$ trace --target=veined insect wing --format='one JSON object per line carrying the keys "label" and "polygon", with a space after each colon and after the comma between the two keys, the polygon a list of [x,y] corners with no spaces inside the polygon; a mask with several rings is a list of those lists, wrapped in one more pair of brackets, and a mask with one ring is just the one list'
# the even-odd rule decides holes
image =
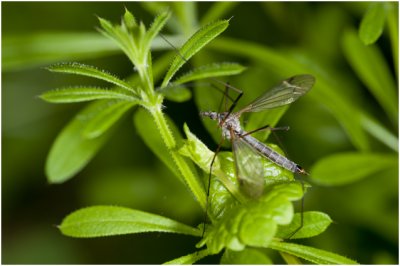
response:
{"label": "veined insect wing", "polygon": [[264,189],[265,184],[264,175],[264,171],[262,158],[255,149],[242,139],[241,137],[234,135],[232,138],[232,145],[234,157],[234,161],[236,169],[236,174],[241,188],[244,193],[248,196],[252,198],[258,198],[262,193]]}
{"label": "veined insect wing", "polygon": [[311,89],[315,82],[315,77],[311,75],[307,74],[297,75],[289,78],[283,81],[278,85],[260,96],[241,110],[239,111],[240,113],[247,112],[256,112],[281,106],[289,104],[295,101],[300,97],[307,93]]}

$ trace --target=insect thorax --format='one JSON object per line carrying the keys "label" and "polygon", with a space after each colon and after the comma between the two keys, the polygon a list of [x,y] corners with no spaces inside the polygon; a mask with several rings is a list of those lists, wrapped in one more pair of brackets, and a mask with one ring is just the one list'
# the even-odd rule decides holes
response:
{"label": "insect thorax", "polygon": [[242,134],[243,130],[241,129],[240,122],[238,118],[235,114],[231,114],[227,117],[225,116],[229,113],[225,112],[221,114],[220,113],[219,124],[222,129],[222,133],[224,138],[229,139],[227,140],[231,139],[231,133],[235,134],[240,136]]}

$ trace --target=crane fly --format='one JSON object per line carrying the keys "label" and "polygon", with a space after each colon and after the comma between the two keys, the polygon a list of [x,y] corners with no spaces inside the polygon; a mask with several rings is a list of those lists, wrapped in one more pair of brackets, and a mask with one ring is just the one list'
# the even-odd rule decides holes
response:
{"label": "crane fly", "polygon": [[[233,112],[234,107],[241,96],[241,94],[236,98],[227,112],[220,113],[210,111],[200,112],[200,115],[217,121],[219,126],[222,130],[223,139],[231,140],[237,177],[242,190],[247,195],[252,198],[257,198],[263,193],[265,182],[263,173],[263,169],[262,155],[277,165],[286,169],[294,173],[303,174],[308,174],[302,167],[284,156],[276,152],[268,146],[250,135],[252,133],[262,129],[275,129],[267,126],[248,132],[244,131],[241,127],[239,119],[242,114],[246,112],[257,112],[285,105],[290,104],[308,92],[315,83],[315,78],[311,75],[305,74],[291,77],[283,81],[278,85],[265,93],[237,112]],[[210,165],[210,174],[215,159],[220,147],[219,145]],[[210,185],[209,181],[207,192],[209,194]]]}

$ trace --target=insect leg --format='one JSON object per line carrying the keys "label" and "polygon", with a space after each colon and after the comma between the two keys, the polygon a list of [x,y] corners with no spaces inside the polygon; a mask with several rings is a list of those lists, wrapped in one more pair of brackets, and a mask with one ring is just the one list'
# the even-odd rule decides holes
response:
{"label": "insect leg", "polygon": [[209,175],[207,187],[207,193],[206,204],[206,208],[204,218],[204,225],[202,235],[202,239],[204,236],[208,212],[209,206],[209,196],[211,184],[211,178],[213,165],[215,161],[217,155],[221,149],[224,139],[222,138],[215,152],[211,162],[210,165]]}
{"label": "insect leg", "polygon": [[271,126],[268,125],[264,126],[260,128],[250,131],[243,135],[244,136],[246,136],[254,133],[260,131],[265,130],[269,130],[273,131],[278,130],[283,130],[288,131],[290,128],[287,126],[279,127],[273,128],[275,127],[269,127]]}

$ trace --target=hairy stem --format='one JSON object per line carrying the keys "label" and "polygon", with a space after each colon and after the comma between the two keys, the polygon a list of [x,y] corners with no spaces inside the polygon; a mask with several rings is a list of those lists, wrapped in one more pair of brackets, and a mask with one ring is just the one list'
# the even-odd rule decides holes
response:
{"label": "hairy stem", "polygon": [[169,151],[183,178],[184,183],[188,186],[190,190],[193,194],[200,205],[205,211],[206,207],[206,195],[204,187],[202,183],[197,176],[193,174],[185,158],[181,156],[178,152],[176,148],[176,142],[173,136],[172,132],[169,128],[166,120],[160,108],[155,108],[150,111],[152,115],[163,140]]}

